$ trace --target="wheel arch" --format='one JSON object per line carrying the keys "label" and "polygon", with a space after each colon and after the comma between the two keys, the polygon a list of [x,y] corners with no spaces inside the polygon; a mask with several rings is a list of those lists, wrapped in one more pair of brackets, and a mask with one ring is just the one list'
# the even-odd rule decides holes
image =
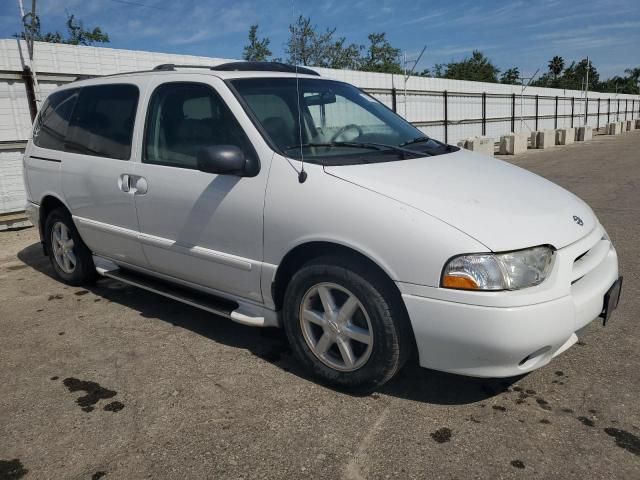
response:
{"label": "wheel arch", "polygon": [[306,263],[319,257],[328,255],[339,256],[345,256],[371,268],[383,277],[401,301],[401,295],[391,273],[368,255],[352,247],[332,241],[307,241],[296,246],[287,252],[278,266],[271,287],[271,293],[274,304],[277,310],[281,310],[286,289],[293,275]]}
{"label": "wheel arch", "polygon": [[44,254],[48,256],[49,252],[45,239],[45,234],[44,229],[46,220],[49,214],[54,210],[58,208],[63,208],[69,212],[69,209],[63,201],[58,197],[52,194],[46,194],[42,199],[40,203],[38,226],[43,250]]}

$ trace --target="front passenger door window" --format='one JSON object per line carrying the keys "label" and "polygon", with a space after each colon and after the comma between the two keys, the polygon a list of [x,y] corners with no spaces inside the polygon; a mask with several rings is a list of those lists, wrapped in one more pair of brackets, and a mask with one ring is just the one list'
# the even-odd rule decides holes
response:
{"label": "front passenger door window", "polygon": [[206,147],[216,145],[234,145],[242,150],[247,160],[248,174],[257,173],[257,156],[234,116],[215,91],[207,85],[192,83],[175,82],[161,85],[154,92],[150,100],[144,144],[143,162],[147,163],[191,169],[197,169],[197,152]]}

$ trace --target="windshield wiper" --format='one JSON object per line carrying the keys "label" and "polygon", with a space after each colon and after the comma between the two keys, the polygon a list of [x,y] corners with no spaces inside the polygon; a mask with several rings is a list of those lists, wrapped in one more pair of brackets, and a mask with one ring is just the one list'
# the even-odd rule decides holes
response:
{"label": "windshield wiper", "polygon": [[419,143],[425,142],[431,140],[431,138],[427,136],[420,136],[410,140],[402,143],[398,146],[402,147],[414,144]]}
{"label": "windshield wiper", "polygon": [[374,149],[382,151],[386,149],[402,153],[406,153],[422,157],[431,155],[398,146],[371,142],[330,142],[328,143],[308,143],[290,146],[283,148],[285,152],[290,150],[311,147],[338,147],[357,148]]}

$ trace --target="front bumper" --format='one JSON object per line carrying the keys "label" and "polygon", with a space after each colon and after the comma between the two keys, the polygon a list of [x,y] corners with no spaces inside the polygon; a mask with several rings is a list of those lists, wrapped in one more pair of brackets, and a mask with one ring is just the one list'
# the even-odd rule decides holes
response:
{"label": "front bumper", "polygon": [[[570,261],[570,269],[559,265],[543,291],[545,296],[553,298],[545,300],[526,291],[535,288],[522,290],[524,296],[511,292],[496,293],[493,299],[498,306],[464,303],[464,293],[455,292],[455,301],[412,294],[400,288],[414,330],[421,366],[428,368],[477,377],[505,377],[519,375],[546,365],[554,357],[573,345],[578,339],[577,333],[602,313],[605,293],[618,278],[618,263],[616,251],[608,240],[593,234],[590,239],[579,242],[564,252],[559,249],[556,263]],[[593,264],[585,268],[585,260],[579,260],[585,242],[589,243],[588,252],[597,252],[583,256]],[[520,297],[530,300],[536,298],[537,302],[524,305],[519,304]],[[477,299],[478,292],[474,292],[468,299]],[[572,280],[572,269],[575,275],[581,275],[577,280]],[[443,295],[442,289],[432,289]]]}

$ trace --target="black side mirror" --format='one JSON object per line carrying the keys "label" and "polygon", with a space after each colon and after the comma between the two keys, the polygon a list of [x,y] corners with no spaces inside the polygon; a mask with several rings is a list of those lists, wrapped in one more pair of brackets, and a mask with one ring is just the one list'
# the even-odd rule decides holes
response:
{"label": "black side mirror", "polygon": [[237,146],[231,145],[215,145],[201,148],[197,153],[196,157],[198,170],[208,173],[219,174],[234,175],[241,176],[245,174],[245,168],[246,160],[243,152]]}

